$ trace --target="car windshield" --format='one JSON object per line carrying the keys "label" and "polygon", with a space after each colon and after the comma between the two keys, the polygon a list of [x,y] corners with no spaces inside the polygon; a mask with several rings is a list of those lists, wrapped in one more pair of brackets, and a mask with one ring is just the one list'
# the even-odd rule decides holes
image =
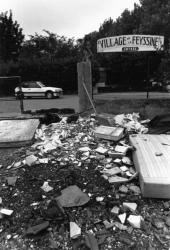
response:
{"label": "car windshield", "polygon": [[45,86],[43,83],[38,81],[37,83],[42,87],[46,87]]}

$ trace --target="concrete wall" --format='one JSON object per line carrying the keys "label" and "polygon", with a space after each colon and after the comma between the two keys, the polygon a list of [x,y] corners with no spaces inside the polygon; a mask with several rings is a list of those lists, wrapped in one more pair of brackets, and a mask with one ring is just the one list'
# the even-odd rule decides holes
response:
{"label": "concrete wall", "polygon": [[[91,68],[91,64],[88,60],[87,62],[81,62],[77,64],[78,80],[78,87],[79,105],[79,112],[82,112],[91,108],[91,104],[87,95],[87,93],[88,92],[89,95],[91,99],[92,97],[92,79]],[[84,87],[83,84],[85,85],[86,89]]]}
{"label": "concrete wall", "polygon": [[147,100],[141,99],[131,99],[125,100],[127,99],[109,100],[105,100],[99,99],[101,100],[95,100],[95,105],[98,113],[107,113],[114,114],[127,113],[131,113],[135,112],[140,113],[141,117],[146,118],[150,118],[150,119],[157,115],[168,113],[170,113],[170,99],[151,99]]}

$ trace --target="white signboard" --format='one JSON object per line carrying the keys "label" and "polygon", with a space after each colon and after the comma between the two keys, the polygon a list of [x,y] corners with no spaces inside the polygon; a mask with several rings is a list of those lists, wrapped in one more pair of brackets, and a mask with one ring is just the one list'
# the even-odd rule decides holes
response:
{"label": "white signboard", "polygon": [[148,35],[124,35],[120,36],[108,37],[100,39],[97,42],[97,52],[131,52],[146,51],[150,51],[163,50],[164,40],[164,36]]}

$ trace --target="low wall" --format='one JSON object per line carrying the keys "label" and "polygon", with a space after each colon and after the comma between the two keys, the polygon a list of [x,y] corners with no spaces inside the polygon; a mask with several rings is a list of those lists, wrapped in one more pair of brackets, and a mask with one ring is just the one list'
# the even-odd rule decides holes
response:
{"label": "low wall", "polygon": [[125,99],[109,100],[105,100],[99,99],[101,100],[95,100],[95,105],[98,113],[107,113],[114,114],[127,113],[131,113],[135,112],[140,113],[141,117],[144,118],[148,118],[152,119],[154,116],[167,113],[170,113],[170,99],[150,99],[146,100],[142,99]]}

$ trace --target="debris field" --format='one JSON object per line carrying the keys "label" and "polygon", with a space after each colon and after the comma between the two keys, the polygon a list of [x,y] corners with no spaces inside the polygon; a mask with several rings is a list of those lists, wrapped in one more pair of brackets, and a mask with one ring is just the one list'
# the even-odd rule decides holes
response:
{"label": "debris field", "polygon": [[0,156],[0,230],[0,249],[7,250],[23,249],[46,250],[54,249],[65,250],[76,250],[139,249],[143,250],[170,249],[170,200],[142,198],[139,182],[139,175],[136,171],[132,159],[133,148],[129,143],[129,134],[148,133],[146,121],[140,121],[140,117],[136,113],[127,115],[123,114],[115,116],[113,123],[113,134],[110,140],[108,134],[105,138],[106,127],[101,127],[95,115],[84,117],[73,115],[68,118],[63,116],[57,123],[43,124],[36,130],[34,143],[30,146],[14,149],[0,149]]}

